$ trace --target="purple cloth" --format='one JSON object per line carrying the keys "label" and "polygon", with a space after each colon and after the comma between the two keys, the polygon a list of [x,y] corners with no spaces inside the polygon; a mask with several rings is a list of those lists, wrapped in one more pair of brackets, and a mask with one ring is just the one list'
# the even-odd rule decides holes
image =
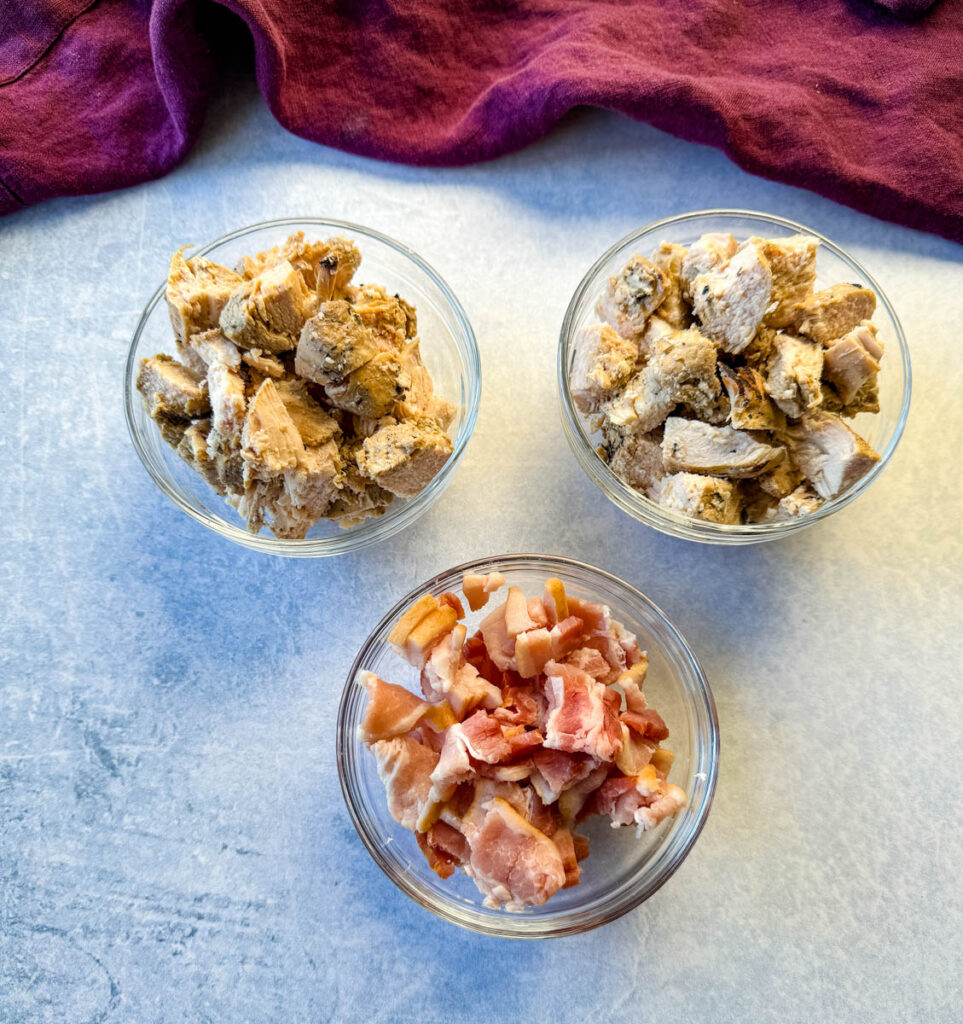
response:
{"label": "purple cloth", "polygon": [[[424,0],[224,0],[252,31],[259,83],[275,116],[287,129],[306,138],[369,156],[416,164],[465,164],[512,151],[543,135],[566,111],[584,104],[618,110],[684,138],[718,147],[752,173],[803,187],[883,218],[963,241],[963,3],[944,1],[909,22],[865,0],[612,0],[595,4],[570,0],[477,0],[472,4]],[[0,213],[54,196],[115,189],[161,175],[186,156],[200,131],[214,73],[211,47],[199,27],[195,0],[0,0]],[[879,0],[902,14],[918,13],[919,0]]]}

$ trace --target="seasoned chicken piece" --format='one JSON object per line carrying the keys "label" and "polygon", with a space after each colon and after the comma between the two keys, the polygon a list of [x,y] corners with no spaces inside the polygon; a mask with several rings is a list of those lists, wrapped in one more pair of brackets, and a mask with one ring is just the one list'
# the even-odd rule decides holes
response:
{"label": "seasoned chicken piece", "polygon": [[277,357],[263,353],[257,349],[249,349],[241,351],[241,359],[244,364],[257,372],[263,378],[269,377],[276,380],[282,379],[287,373],[284,365]]}
{"label": "seasoned chicken piece", "polygon": [[411,385],[411,377],[402,367],[401,359],[396,352],[386,351],[380,353],[350,374],[338,385],[330,384],[325,387],[325,393],[330,405],[367,419],[378,419],[389,414],[398,402],[402,401]]}
{"label": "seasoned chicken piece", "polygon": [[779,499],[760,488],[756,479],[742,481],[739,486],[743,518],[745,522],[754,523],[768,521],[774,517],[778,509]]}
{"label": "seasoned chicken piece", "polygon": [[206,373],[208,367],[216,363],[222,364],[237,370],[241,363],[241,354],[235,344],[225,337],[219,328],[209,330],[192,334],[181,347],[185,352],[189,352],[191,356],[199,360],[199,364],[203,367],[201,373]]}
{"label": "seasoned chicken piece", "polygon": [[171,323],[177,340],[185,344],[193,334],[217,327],[218,319],[232,292],[243,283],[241,278],[229,269],[198,256],[187,260],[181,248],[172,257],[167,281],[166,298]]}
{"label": "seasoned chicken piece", "polygon": [[800,423],[787,427],[784,436],[789,447],[791,457],[821,498],[828,499],[835,497],[858,481],[881,458],[866,441],[850,429],[846,423],[836,415],[820,411],[804,414]]}
{"label": "seasoned chicken piece", "polygon": [[880,412],[878,381],[872,380],[866,384],[860,389],[849,403],[843,403],[837,391],[830,385],[824,382],[822,390],[823,398],[821,408],[828,412],[832,412],[844,417],[851,418],[863,412],[876,413]]}
{"label": "seasoned chicken piece", "polygon": [[657,314],[653,314],[647,321],[645,330],[638,342],[639,359],[642,363],[650,358],[654,351],[659,340],[678,330]]}
{"label": "seasoned chicken piece", "polygon": [[238,371],[225,362],[212,361],[207,370],[207,382],[214,429],[221,435],[227,438],[236,438],[240,433],[243,426],[247,403],[244,380]]}
{"label": "seasoned chicken piece", "polygon": [[[278,503],[283,516],[286,512],[285,537],[300,539],[323,516],[338,493],[341,473],[341,462],[339,449],[336,441],[330,440],[323,445],[305,448],[298,456],[297,465],[284,473],[284,496]],[[279,514],[275,511],[276,527]]]}
{"label": "seasoned chicken piece", "polygon": [[779,520],[799,517],[814,512],[823,504],[823,500],[807,486],[802,485],[781,499],[771,519]]}
{"label": "seasoned chicken piece", "polygon": [[294,424],[305,446],[321,446],[340,435],[339,423],[310,395],[306,386],[302,381],[292,378],[275,381],[277,393],[287,412]]}
{"label": "seasoned chicken piece", "polygon": [[327,511],[326,516],[337,521],[344,528],[354,525],[368,518],[382,515],[387,507],[395,496],[363,476],[357,466],[357,458],[361,450],[361,441],[353,441],[341,446],[342,469],[342,488]]}
{"label": "seasoned chicken piece", "polygon": [[177,454],[219,494],[225,494],[225,488],[218,475],[215,463],[209,456],[207,446],[207,438],[212,426],[209,417],[197,420],[186,428],[177,449]]}
{"label": "seasoned chicken piece", "polygon": [[404,422],[383,428],[364,440],[357,456],[357,464],[362,474],[383,488],[398,496],[409,497],[416,495],[432,480],[453,452],[452,444],[447,435],[430,420]]}
{"label": "seasoned chicken piece", "polygon": [[646,319],[658,307],[665,297],[668,280],[660,268],[640,255],[634,254],[619,273],[610,277],[605,290],[598,300],[596,308],[597,315],[616,329],[618,333],[629,339],[637,337],[644,331]]}
{"label": "seasoned chicken piece", "polygon": [[399,420],[428,418],[434,420],[440,428],[445,431],[455,417],[456,407],[450,402],[434,394],[434,387],[431,375],[423,363],[420,352],[420,344],[416,338],[407,344],[401,354],[401,366],[408,375],[411,382],[403,401],[398,401],[392,414]]}
{"label": "seasoned chicken piece", "polygon": [[776,499],[780,499],[796,489],[802,481],[803,477],[801,472],[789,459],[785,459],[768,471],[755,478],[753,482],[765,493]]}
{"label": "seasoned chicken piece", "polygon": [[730,481],[714,477],[688,473],[679,473],[665,477],[659,503],[664,507],[699,519],[722,524],[735,524],[740,522],[740,503],[736,485]]}
{"label": "seasoned chicken piece", "polygon": [[207,384],[202,375],[196,373],[168,355],[160,354],[149,359],[142,359],[136,385],[143,397],[147,410],[153,418],[164,417],[185,420],[208,413],[210,408]]}
{"label": "seasoned chicken piece", "polygon": [[176,449],[179,445],[186,431],[191,425],[190,421],[168,416],[161,411],[151,416],[158,426],[162,439],[170,446]]}
{"label": "seasoned chicken piece", "polygon": [[218,478],[228,492],[243,493],[245,487],[244,478],[244,462],[240,452],[239,438],[227,438],[212,427],[207,434],[206,442],[208,458],[215,463]]}
{"label": "seasoned chicken piece", "polygon": [[694,282],[698,276],[720,269],[737,252],[738,244],[733,234],[709,233],[701,236],[688,250],[683,260],[680,274],[682,283],[683,295],[691,300]]}
{"label": "seasoned chicken piece", "polygon": [[683,294],[682,267],[687,254],[685,247],[674,243],[662,242],[652,255],[652,263],[662,271],[666,278],[665,295],[659,309],[659,316],[675,329],[686,329],[691,321],[691,312]]}
{"label": "seasoned chicken piece", "polygon": [[826,381],[833,386],[844,406],[854,401],[861,390],[875,385],[880,366],[873,352],[883,352],[876,338],[876,327],[866,320],[840,339],[830,343],[825,352],[823,375]]}
{"label": "seasoned chicken piece", "polygon": [[365,285],[358,287],[349,287],[347,291],[348,298],[365,327],[386,345],[398,350],[403,347],[407,339],[415,337],[417,330],[417,318],[414,308],[398,296],[389,296],[384,288],[376,285]]}
{"label": "seasoned chicken piece", "polygon": [[655,434],[627,434],[619,437],[609,451],[608,460],[611,469],[621,479],[631,487],[642,492],[653,501],[658,501],[665,475],[665,468],[663,463],[661,439]]}
{"label": "seasoned chicken piece", "polygon": [[237,267],[237,272],[247,279],[252,279],[282,262],[288,262],[298,271],[307,290],[317,295],[322,301],[334,298],[341,298],[351,279],[361,263],[361,255],[354,243],[346,238],[336,236],[324,241],[306,242],[302,231],[298,231],[290,236],[280,245],[251,257],[243,256]]}
{"label": "seasoned chicken piece", "polygon": [[775,306],[763,318],[764,325],[776,328],[783,328],[793,323],[798,305],[803,303],[812,295],[816,276],[816,264],[818,240],[809,235],[798,234],[784,238],[768,239],[749,239],[759,245],[770,266],[772,277],[771,303]]}
{"label": "seasoned chicken piece", "polygon": [[650,363],[631,379],[623,390],[602,408],[603,422],[607,430],[614,429],[623,433],[646,433],[658,427],[677,404],[672,391],[664,385],[656,364]]}
{"label": "seasoned chicken piece", "polygon": [[774,402],[788,416],[798,418],[821,403],[822,397],[821,379],[823,368],[823,350],[821,346],[805,339],[783,334],[776,334],[774,352],[769,365],[766,386]]}
{"label": "seasoned chicken piece", "polygon": [[860,285],[841,283],[815,293],[797,309],[795,323],[798,331],[818,343],[826,345],[850,332],[862,321],[870,319],[875,311],[876,297],[873,291]]}
{"label": "seasoned chicken piece", "polygon": [[597,323],[584,326],[576,336],[573,363],[569,380],[574,401],[580,410],[587,413],[596,411],[602,402],[612,397],[613,393],[626,382],[633,373],[639,349],[636,344],[620,336],[610,325]]}
{"label": "seasoned chicken piece", "polygon": [[385,344],[366,329],[359,316],[345,300],[323,302],[317,314],[304,324],[297,346],[295,368],[298,375],[323,385],[340,383],[351,373],[385,350]]}
{"label": "seasoned chicken piece", "polygon": [[785,448],[767,445],[756,440],[749,434],[729,427],[717,427],[698,421],[672,416],[666,420],[662,449],[663,462],[667,471],[671,473],[686,472],[728,477],[734,479],[756,476],[768,470],[785,458]]}
{"label": "seasoned chicken piece", "polygon": [[703,274],[696,278],[692,286],[693,311],[700,322],[702,332],[729,353],[737,354],[747,347],[752,340],[770,303],[772,276],[768,262],[758,246],[747,243],[742,246],[731,259],[720,268]]}
{"label": "seasoned chicken piece", "polygon": [[317,303],[316,297],[307,291],[302,277],[289,262],[283,261],[266,270],[234,292],[221,313],[220,326],[225,335],[242,348],[254,348],[274,354],[294,349],[304,321],[315,311]]}
{"label": "seasoned chicken piece", "polygon": [[266,379],[261,385],[250,404],[242,433],[242,455],[245,460],[246,478],[264,479],[284,472],[295,467],[305,450],[300,435],[279,394],[274,380]]}
{"label": "seasoned chicken piece", "polygon": [[769,364],[775,352],[775,342],[778,335],[776,331],[765,327],[760,327],[755,336],[749,344],[740,354],[740,358],[744,361],[745,365],[765,375],[768,371]]}
{"label": "seasoned chicken piece", "polygon": [[720,363],[719,374],[728,396],[730,404],[729,413],[729,421],[733,427],[749,430],[770,430],[782,427],[785,423],[785,416],[774,405],[766,389],[765,379],[760,373],[748,366],[733,368]]}

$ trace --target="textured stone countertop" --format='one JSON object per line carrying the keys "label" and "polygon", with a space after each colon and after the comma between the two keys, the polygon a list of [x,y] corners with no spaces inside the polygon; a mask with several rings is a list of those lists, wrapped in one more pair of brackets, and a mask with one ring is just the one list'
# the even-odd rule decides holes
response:
{"label": "textured stone countertop", "polygon": [[[450,171],[383,165],[321,148],[284,133],[249,86],[213,112],[201,147],[168,179],[116,194],[49,203],[0,221],[0,366],[6,418],[0,449],[3,614],[0,618],[0,1022],[133,1022],[659,1021],[958,1021],[961,1003],[963,559],[960,452],[963,435],[963,265],[956,245],[864,217],[808,193],[749,177],[720,155],[606,113],[577,113],[536,146],[489,164]],[[373,623],[416,581],[465,559],[510,550],[573,555],[628,578],[665,609],[701,657],[718,703],[723,750],[716,802],[703,835],[678,873],[642,908],[589,935],[535,944],[480,938],[439,921],[397,892],[366,854],[343,808],[334,759],[335,707],[353,654]],[[438,268],[462,300],[479,338],[485,374],[480,417],[467,456],[442,500],[412,528],[382,545],[342,559],[284,561],[242,550],[190,521],[159,493],[136,458],[122,418],[123,367],[130,335],[175,246],[273,216],[322,214],[369,224],[407,242]],[[570,456],[559,422],[554,372],[557,331],[570,295],[593,258],[630,229],[663,215],[719,205],[776,211],[828,234],[872,268],[900,314],[912,347],[915,391],[908,429],[892,464],[865,496],[825,524],[780,543],[728,550],[670,539],[632,521],[601,497]]]}

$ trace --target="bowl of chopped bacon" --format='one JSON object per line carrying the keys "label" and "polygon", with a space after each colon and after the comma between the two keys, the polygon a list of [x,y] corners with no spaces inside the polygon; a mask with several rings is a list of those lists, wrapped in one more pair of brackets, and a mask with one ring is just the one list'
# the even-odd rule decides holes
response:
{"label": "bowl of chopped bacon", "polygon": [[649,598],[617,577],[575,560],[537,555],[508,555],[469,562],[431,578],[405,596],[387,613],[359,650],[344,689],[338,718],[338,769],[345,801],[358,834],[378,866],[406,895],[445,920],[481,933],[518,938],[547,938],[586,931],[619,917],[653,895],[679,867],[701,832],[713,798],[719,754],[718,722],[710,688],[697,659],[678,630]]}

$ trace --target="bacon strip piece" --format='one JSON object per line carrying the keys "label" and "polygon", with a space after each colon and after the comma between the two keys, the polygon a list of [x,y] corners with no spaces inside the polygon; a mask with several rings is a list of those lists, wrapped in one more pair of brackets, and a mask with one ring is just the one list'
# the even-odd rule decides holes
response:
{"label": "bacon strip piece", "polygon": [[617,693],[608,689],[579,668],[562,663],[550,662],[546,667],[545,695],[548,701],[548,713],[545,724],[545,747],[572,752],[583,752],[603,761],[612,761],[622,744],[622,732],[618,717],[620,701]]}
{"label": "bacon strip piece", "polygon": [[408,733],[423,721],[440,731],[455,723],[456,719],[448,703],[432,704],[422,700],[403,687],[383,681],[373,673],[362,671],[359,679],[368,692],[368,701],[364,718],[358,730],[359,739],[365,743],[401,736]]}
{"label": "bacon strip piece", "polygon": [[389,811],[397,822],[407,829],[415,830],[421,820],[425,809],[429,804],[431,785],[430,777],[440,755],[408,735],[374,742],[370,748],[376,759],[379,775],[384,783],[387,795]]}

